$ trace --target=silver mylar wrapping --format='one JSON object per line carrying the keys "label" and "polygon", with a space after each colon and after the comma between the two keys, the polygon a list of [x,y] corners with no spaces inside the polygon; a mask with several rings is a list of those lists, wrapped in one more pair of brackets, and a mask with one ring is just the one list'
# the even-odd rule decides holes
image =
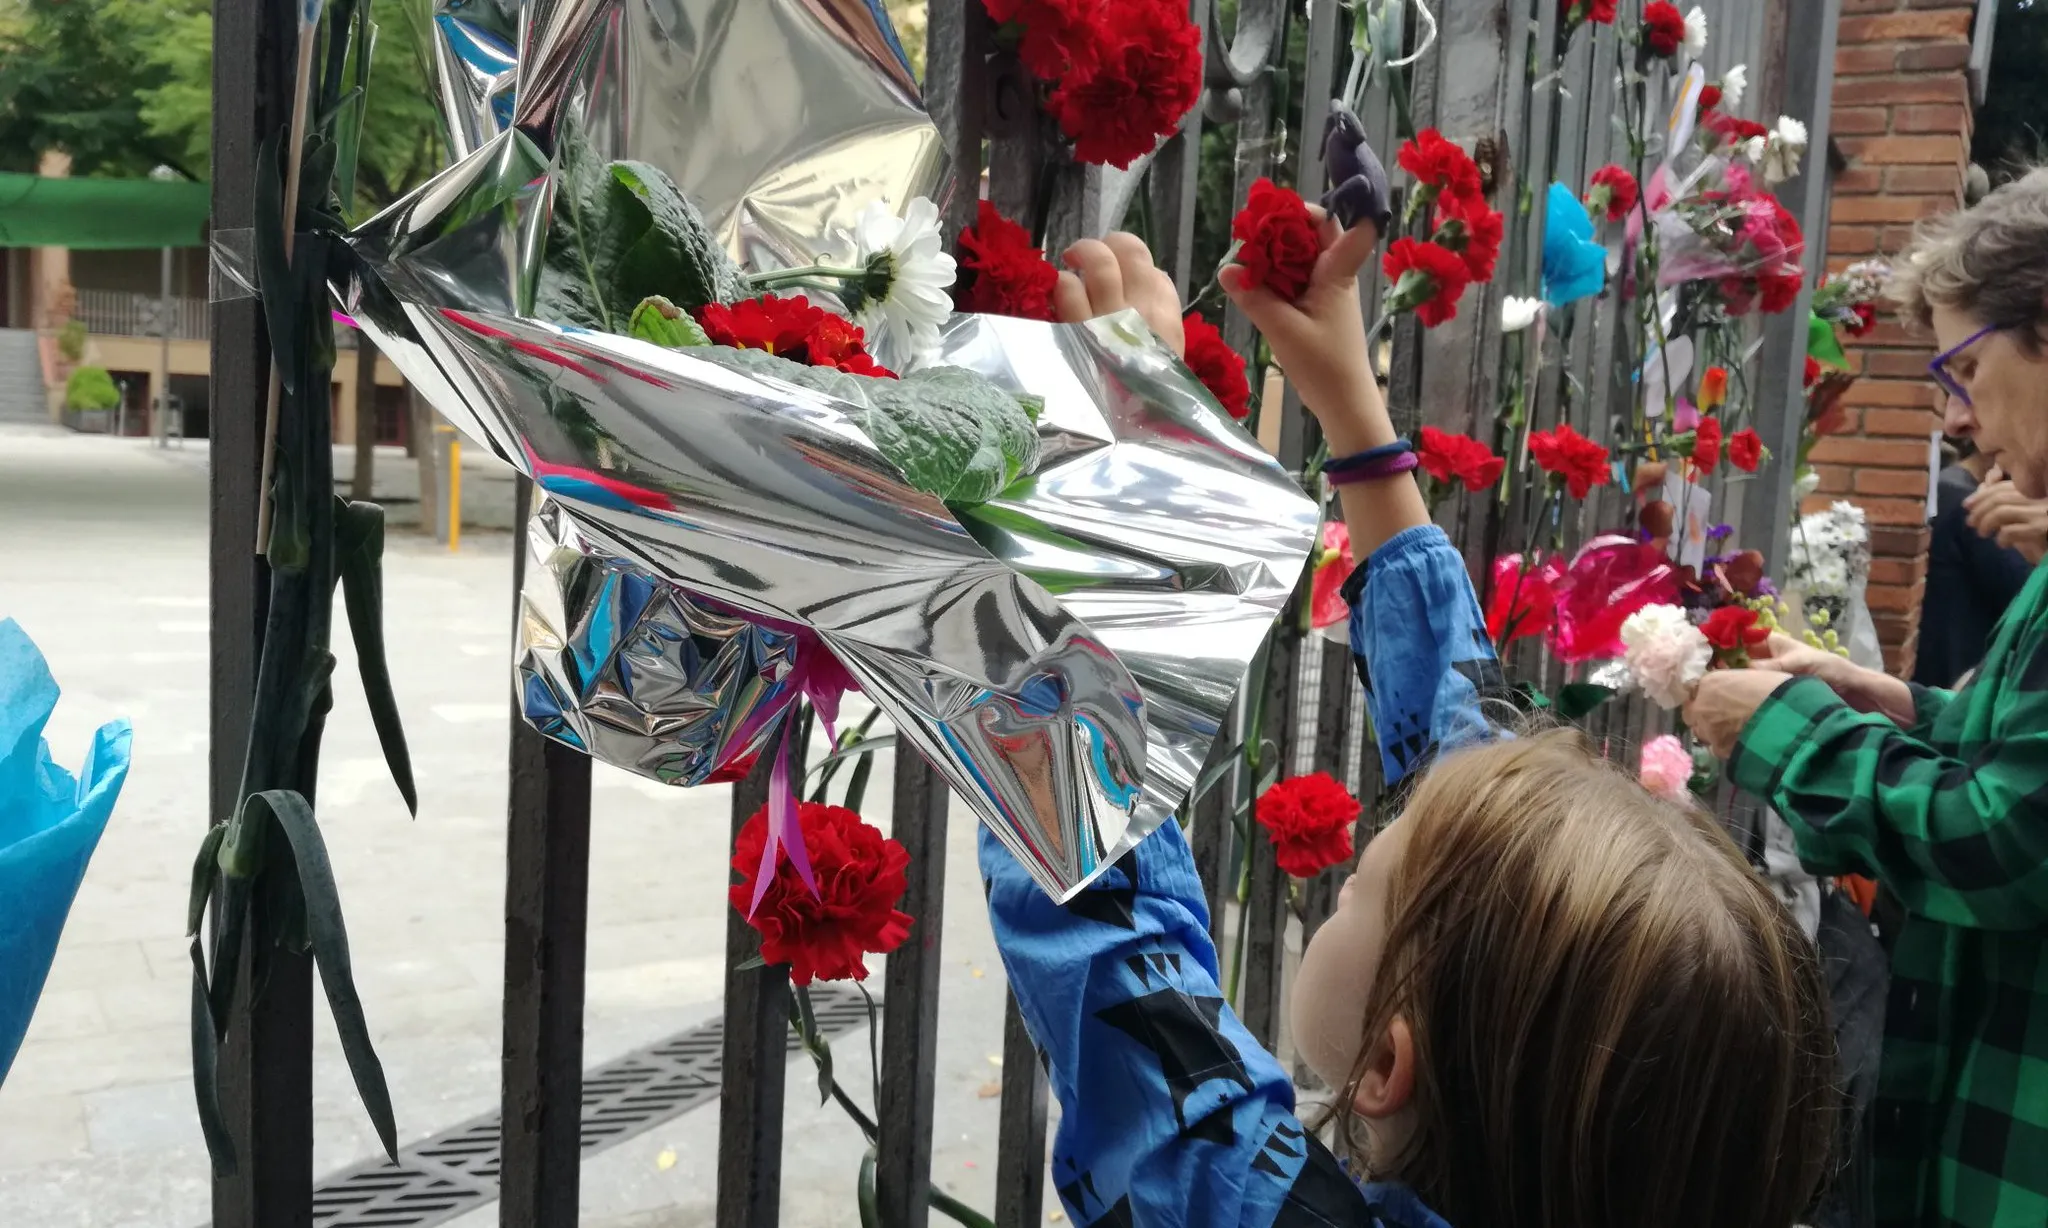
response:
{"label": "silver mylar wrapping", "polygon": [[1257,651],[1300,576],[1317,532],[1318,509],[1130,313],[1072,326],[958,315],[945,326],[941,358],[1043,402],[1039,468],[990,503],[958,513],[912,489],[853,424],[848,403],[709,357],[527,317],[551,202],[547,154],[555,120],[572,108],[614,155],[645,158],[673,174],[740,255],[757,267],[795,262],[870,200],[943,193],[937,138],[878,6],[863,0],[559,0],[484,8],[516,81],[488,75],[488,57],[457,55],[451,31],[483,41],[476,1],[437,20],[444,104],[476,139],[451,168],[354,234],[367,272],[346,293],[355,318],[444,415],[539,486],[514,664],[525,717],[543,732],[621,767],[674,783],[696,783],[760,748],[827,652],[1057,898],[1067,898],[1185,802]]}

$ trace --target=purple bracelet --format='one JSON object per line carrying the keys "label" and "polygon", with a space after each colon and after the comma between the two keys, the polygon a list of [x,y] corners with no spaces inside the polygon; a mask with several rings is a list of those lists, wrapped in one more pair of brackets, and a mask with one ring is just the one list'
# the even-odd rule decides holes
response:
{"label": "purple bracelet", "polygon": [[1336,469],[1325,468],[1325,476],[1334,487],[1379,480],[1411,472],[1419,466],[1419,457],[1411,450],[1403,450],[1365,463]]}

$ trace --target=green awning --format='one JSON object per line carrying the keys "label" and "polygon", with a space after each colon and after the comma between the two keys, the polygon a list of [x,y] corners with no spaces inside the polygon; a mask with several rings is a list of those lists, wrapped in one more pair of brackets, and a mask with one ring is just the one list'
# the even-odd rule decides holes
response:
{"label": "green awning", "polygon": [[183,180],[52,178],[16,173],[0,173],[0,247],[62,247],[76,249],[134,249],[202,246],[210,204],[210,185]]}

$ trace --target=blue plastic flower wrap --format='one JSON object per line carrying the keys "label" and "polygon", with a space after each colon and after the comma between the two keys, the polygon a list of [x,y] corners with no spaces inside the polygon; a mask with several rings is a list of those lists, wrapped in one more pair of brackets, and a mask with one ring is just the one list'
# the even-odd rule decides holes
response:
{"label": "blue plastic flower wrap", "polygon": [[1543,250],[1543,296],[1549,304],[1561,307],[1601,292],[1606,280],[1606,250],[1595,238],[1594,224],[1585,207],[1567,186],[1554,182],[1549,192]]}
{"label": "blue plastic flower wrap", "polygon": [[0,620],[0,1083],[4,1081],[25,1034],[48,973],[67,914],[126,777],[130,760],[132,733],[128,720],[109,721],[96,732],[78,777],[54,762],[42,732],[60,694],[43,656],[15,620]]}

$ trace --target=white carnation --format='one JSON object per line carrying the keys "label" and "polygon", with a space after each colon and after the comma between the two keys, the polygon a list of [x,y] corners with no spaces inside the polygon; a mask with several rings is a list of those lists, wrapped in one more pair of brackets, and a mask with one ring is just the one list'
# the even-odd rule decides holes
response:
{"label": "white carnation", "polygon": [[1634,684],[1664,709],[1682,707],[1712,662],[1713,648],[1704,635],[1678,606],[1651,604],[1627,618],[1620,632],[1626,651],[1624,659]]}

